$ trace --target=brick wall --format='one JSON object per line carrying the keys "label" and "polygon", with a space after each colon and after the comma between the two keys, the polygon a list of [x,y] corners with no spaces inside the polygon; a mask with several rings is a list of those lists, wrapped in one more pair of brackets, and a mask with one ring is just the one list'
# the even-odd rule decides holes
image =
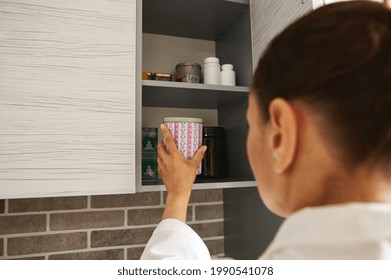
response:
{"label": "brick wall", "polygon": [[[159,221],[163,210],[165,199],[165,192],[151,192],[128,195],[115,195],[71,197],[22,199],[0,200],[0,259],[139,259],[144,247]],[[224,251],[223,208],[222,190],[196,190],[191,196],[187,219],[189,224],[204,240],[210,251],[211,255],[222,255]]]}

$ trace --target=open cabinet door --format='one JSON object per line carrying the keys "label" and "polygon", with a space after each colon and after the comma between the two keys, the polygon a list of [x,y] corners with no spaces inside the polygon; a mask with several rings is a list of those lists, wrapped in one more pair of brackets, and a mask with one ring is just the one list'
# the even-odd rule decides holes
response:
{"label": "open cabinet door", "polygon": [[278,35],[284,28],[297,19],[313,10],[313,2],[318,0],[261,0],[263,1],[255,0],[250,0],[251,23],[253,55],[253,66],[255,71],[260,57],[274,37]]}
{"label": "open cabinet door", "polygon": [[113,1],[109,0],[70,0],[64,1],[42,0],[11,0],[0,3],[0,198],[86,195],[87,194],[128,193],[135,191],[135,177],[136,67],[136,0]]}
{"label": "open cabinet door", "polygon": [[[224,208],[225,252],[226,256],[237,259],[255,259],[259,257],[269,245],[283,220],[270,212],[262,202],[259,196],[257,188],[245,188],[241,189],[224,189]],[[303,15],[312,11],[313,6],[312,0],[250,0],[251,33],[253,57],[253,66],[254,71],[258,65],[258,61],[272,39],[282,31],[287,26],[296,19]]]}

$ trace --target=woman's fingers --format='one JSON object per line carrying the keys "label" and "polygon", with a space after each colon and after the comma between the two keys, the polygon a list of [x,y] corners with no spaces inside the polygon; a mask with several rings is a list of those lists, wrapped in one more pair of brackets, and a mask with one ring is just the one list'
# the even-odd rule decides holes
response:
{"label": "woman's fingers", "polygon": [[165,163],[163,159],[160,155],[159,153],[157,159],[158,166],[162,168],[165,167]]}
{"label": "woman's fingers", "polygon": [[160,127],[164,137],[167,148],[168,146],[169,153],[175,153],[179,152],[176,146],[173,138],[169,129],[163,124],[162,123]]}
{"label": "woman's fingers", "polygon": [[158,155],[162,157],[166,157],[168,154],[165,146],[164,145],[164,144],[162,140],[159,140],[157,150],[158,148]]}
{"label": "woman's fingers", "polygon": [[207,148],[207,146],[203,146],[199,148],[193,157],[191,161],[192,164],[196,169],[203,158],[206,150]]}

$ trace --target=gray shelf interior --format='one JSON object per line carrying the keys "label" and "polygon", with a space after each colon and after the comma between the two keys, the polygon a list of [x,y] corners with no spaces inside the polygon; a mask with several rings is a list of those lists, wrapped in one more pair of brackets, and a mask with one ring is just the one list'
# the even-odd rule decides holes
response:
{"label": "gray shelf interior", "polygon": [[210,40],[215,41],[223,38],[227,29],[228,31],[240,17],[242,13],[248,10],[248,0],[238,0],[232,1],[218,0],[143,0],[143,33],[149,33],[199,39]]}
{"label": "gray shelf interior", "polygon": [[247,99],[249,88],[247,87],[239,87],[219,86],[199,84],[195,84],[172,82],[150,81],[143,81],[142,98],[142,105],[146,107],[159,107],[182,108],[207,109],[218,109],[226,106],[230,104],[234,104],[243,99]]}

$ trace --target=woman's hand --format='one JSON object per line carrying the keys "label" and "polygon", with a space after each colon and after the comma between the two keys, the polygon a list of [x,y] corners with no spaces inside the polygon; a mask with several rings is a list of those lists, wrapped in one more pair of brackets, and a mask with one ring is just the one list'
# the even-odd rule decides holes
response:
{"label": "woman's hand", "polygon": [[196,171],[206,151],[206,146],[200,147],[191,160],[186,160],[179,151],[176,146],[169,129],[162,123],[161,127],[165,140],[166,148],[162,141],[159,141],[158,148],[158,171],[162,178],[164,184],[167,190],[167,199],[165,208],[162,219],[173,218],[186,222],[186,213],[192,187],[196,177]]}

